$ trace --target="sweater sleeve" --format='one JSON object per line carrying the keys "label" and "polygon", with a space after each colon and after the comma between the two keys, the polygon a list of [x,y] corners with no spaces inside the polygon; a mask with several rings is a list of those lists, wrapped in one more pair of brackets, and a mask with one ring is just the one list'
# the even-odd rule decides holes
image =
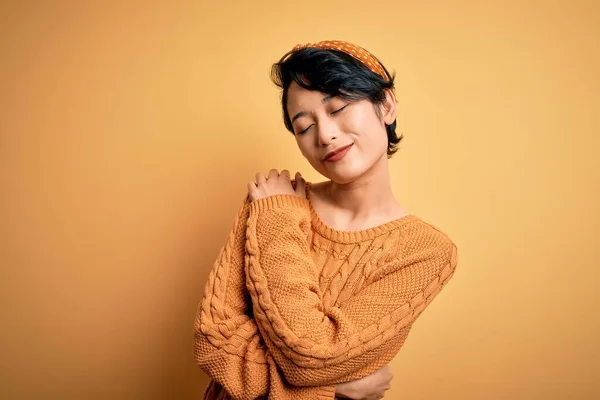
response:
{"label": "sweater sleeve", "polygon": [[234,225],[225,244],[221,249],[208,278],[202,300],[198,307],[194,324],[194,355],[197,363],[206,374],[221,385],[233,399],[254,399],[266,396],[270,399],[299,399],[312,398],[322,400],[332,400],[335,394],[335,386],[313,387],[296,387],[284,380],[263,341],[252,314],[251,301],[246,288],[244,267],[245,247],[245,233],[249,212],[249,197],[237,214]]}
{"label": "sweater sleeve", "polygon": [[289,382],[295,385],[323,385],[348,381],[366,376],[388,363],[397,353],[404,342],[414,321],[453,275],[456,266],[457,254],[455,245],[442,233],[435,231],[430,245],[422,246],[403,257],[397,257],[378,269],[367,285],[342,305],[325,307],[318,283],[318,274],[310,253],[310,207],[307,199],[288,194],[271,196],[252,202],[246,237],[246,278],[252,301],[255,319],[267,346]]}

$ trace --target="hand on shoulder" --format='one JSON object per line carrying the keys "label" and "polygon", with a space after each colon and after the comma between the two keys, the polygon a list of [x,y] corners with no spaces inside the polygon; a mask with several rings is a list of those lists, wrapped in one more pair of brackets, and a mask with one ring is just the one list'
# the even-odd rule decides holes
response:
{"label": "hand on shoulder", "polygon": [[295,195],[299,197],[306,198],[305,185],[305,180],[298,171],[295,175],[297,185],[294,189],[290,176],[289,171],[284,169],[280,172],[275,169],[271,169],[267,177],[261,173],[256,173],[256,181],[252,181],[248,183],[248,193],[251,201],[257,200],[271,196],[281,194]]}

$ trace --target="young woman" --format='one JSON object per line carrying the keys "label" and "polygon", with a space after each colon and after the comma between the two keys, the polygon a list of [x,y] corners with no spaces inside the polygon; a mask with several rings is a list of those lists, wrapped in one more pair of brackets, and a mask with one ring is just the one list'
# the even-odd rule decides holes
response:
{"label": "young woman", "polygon": [[299,149],[314,169],[328,179],[318,183],[306,182],[298,172],[292,180],[288,171],[271,170],[267,176],[260,173],[248,185],[248,195],[238,214],[232,230],[211,271],[195,322],[195,358],[202,369],[212,378],[204,399],[332,399],[336,397],[359,399],[380,399],[390,386],[391,374],[387,365],[403,345],[415,320],[453,275],[457,261],[457,249],[451,240],[435,227],[406,211],[395,199],[391,187],[388,162],[401,139],[396,133],[396,107],[393,78],[377,58],[358,46],[342,41],[326,41],[315,44],[297,46],[273,66],[272,79],[282,90],[282,104],[285,126],[293,134]]}

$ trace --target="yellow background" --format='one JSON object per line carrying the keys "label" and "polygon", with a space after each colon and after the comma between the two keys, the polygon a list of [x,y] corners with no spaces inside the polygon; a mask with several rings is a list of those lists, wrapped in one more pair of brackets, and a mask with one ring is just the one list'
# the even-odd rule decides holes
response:
{"label": "yellow background", "polygon": [[397,198],[412,212],[444,229],[460,247],[460,265],[452,282],[417,322],[404,348],[392,364],[396,376],[387,399],[600,399],[599,203],[600,9],[597,2],[337,1],[299,1],[101,2],[3,1],[0,6],[0,262],[1,268],[0,397],[4,399],[194,399],[200,396],[207,381],[192,359],[192,322],[205,280],[255,172],[272,168],[301,170],[309,181],[321,180],[303,159],[281,120],[278,90],[269,81],[270,65],[295,44],[340,38],[366,47],[397,73],[398,130],[406,136],[390,165]]}

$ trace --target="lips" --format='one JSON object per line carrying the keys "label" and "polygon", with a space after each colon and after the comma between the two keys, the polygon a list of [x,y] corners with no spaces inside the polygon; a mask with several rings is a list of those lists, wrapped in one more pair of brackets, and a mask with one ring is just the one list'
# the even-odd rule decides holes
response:
{"label": "lips", "polygon": [[326,161],[333,161],[339,159],[341,159],[350,148],[353,144],[352,143],[348,145],[335,150],[331,152],[327,153],[323,160]]}

